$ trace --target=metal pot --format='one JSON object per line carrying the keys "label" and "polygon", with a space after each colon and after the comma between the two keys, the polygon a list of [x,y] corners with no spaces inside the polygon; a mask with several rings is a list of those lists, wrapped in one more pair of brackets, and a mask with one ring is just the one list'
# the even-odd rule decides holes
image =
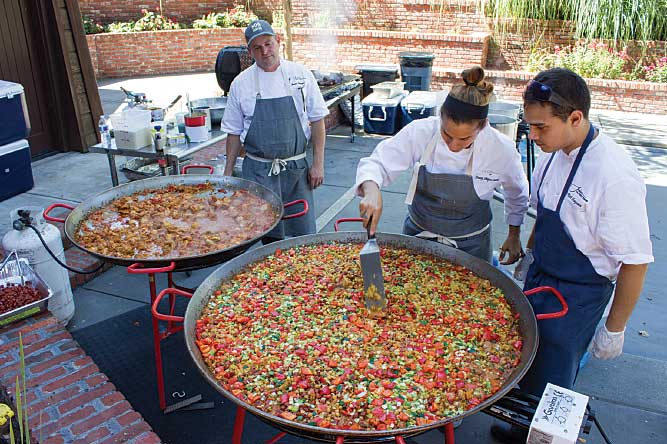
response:
{"label": "metal pot", "polygon": [[204,98],[190,101],[189,105],[191,109],[195,109],[199,107],[203,107],[205,106],[209,107],[211,118],[211,124],[215,126],[220,124],[223,117],[225,108],[227,103],[227,97],[214,97],[210,98]]}
{"label": "metal pot", "polygon": [[198,369],[206,380],[226,398],[273,426],[288,433],[320,441],[335,442],[337,438],[345,437],[345,443],[363,443],[385,441],[393,441],[396,436],[414,436],[483,410],[504,396],[525,374],[533,360],[537,349],[538,341],[536,317],[525,295],[512,279],[488,263],[468,254],[441,244],[406,235],[378,233],[377,237],[379,243],[386,247],[398,247],[410,249],[418,253],[426,253],[466,267],[481,277],[488,279],[492,284],[502,290],[513,311],[519,315],[519,328],[524,341],[519,364],[513,371],[499,391],[476,407],[458,416],[421,426],[381,431],[377,430],[336,430],[318,427],[287,420],[264,412],[238,399],[220,385],[203,360],[195,341],[195,327],[204,307],[221,284],[250,264],[262,260],[279,248],[283,250],[298,246],[335,242],[363,244],[367,239],[366,232],[338,232],[303,236],[280,241],[245,253],[225,263],[209,276],[198,288],[188,304],[184,320],[184,330],[187,348]]}
{"label": "metal pot", "polygon": [[[55,222],[64,222],[65,234],[77,247],[98,258],[118,265],[127,266],[138,263],[146,267],[164,266],[174,261],[176,271],[188,270],[217,264],[227,260],[241,253],[246,250],[277,225],[283,217],[284,211],[283,203],[278,195],[260,184],[236,177],[185,174],[181,175],[155,177],[123,184],[105,191],[84,201],[75,208],[68,205],[60,204],[51,205],[44,213],[45,219]],[[247,190],[269,202],[276,215],[275,221],[264,233],[229,248],[195,256],[167,257],[156,259],[142,259],[107,256],[89,250],[77,243],[75,234],[80,224],[85,218],[87,214],[105,206],[114,200],[141,191],[164,188],[170,185],[198,185],[207,182],[213,183],[217,187],[229,190]],[[55,218],[47,214],[55,207],[72,209],[66,219]]]}

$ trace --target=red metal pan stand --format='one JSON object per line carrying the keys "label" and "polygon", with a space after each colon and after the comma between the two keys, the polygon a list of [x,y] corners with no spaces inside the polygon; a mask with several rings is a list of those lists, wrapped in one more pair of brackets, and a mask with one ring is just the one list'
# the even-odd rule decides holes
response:
{"label": "red metal pan stand", "polygon": [[[246,411],[243,407],[237,406],[236,416],[233,428],[232,444],[243,444],[242,438]],[[449,422],[442,427],[444,435],[445,444],[455,444],[454,429],[453,423]],[[277,443],[288,434],[285,432],[280,432],[272,438],[266,441],[266,444],[275,444]],[[405,438],[401,436],[395,436],[394,440],[396,444],[405,444]],[[335,443],[338,444],[344,444],[345,440],[345,436],[337,436]]]}
{"label": "red metal pan stand", "polygon": [[[173,334],[183,330],[183,317],[178,316],[174,316],[175,303],[176,301],[175,295],[180,295],[188,298],[192,296],[193,290],[178,286],[174,283],[172,273],[175,267],[175,263],[171,262],[169,266],[157,268],[145,268],[140,264],[136,263],[131,265],[127,268],[128,273],[133,274],[147,274],[149,280],[150,298],[151,302],[152,320],[153,339],[160,410],[166,409],[166,401],[161,349],[160,342]],[[155,273],[167,273],[168,284],[168,288],[157,295]],[[168,292],[169,296],[169,315],[164,315],[157,312],[157,307],[162,299]],[[159,324],[160,320],[168,322],[165,330],[161,332]]]}
{"label": "red metal pan stand", "polygon": [[[159,403],[161,411],[166,408],[166,399],[161,349],[160,345],[161,341],[183,329],[183,318],[179,316],[174,316],[175,300],[175,294],[190,298],[195,290],[177,285],[173,279],[173,272],[176,266],[175,262],[171,262],[168,266],[155,268],[145,268],[139,263],[132,264],[126,270],[131,274],[148,274],[149,287],[152,310],[152,325]],[[302,204],[304,208],[301,212],[282,217],[283,220],[293,219],[305,215],[310,210],[307,201],[302,199],[284,204],[284,209],[297,204]],[[158,295],[155,276],[158,273],[167,273],[167,288]],[[159,303],[167,293],[169,297],[169,315],[161,314],[156,311]],[[160,333],[159,320],[167,322],[166,329]]]}

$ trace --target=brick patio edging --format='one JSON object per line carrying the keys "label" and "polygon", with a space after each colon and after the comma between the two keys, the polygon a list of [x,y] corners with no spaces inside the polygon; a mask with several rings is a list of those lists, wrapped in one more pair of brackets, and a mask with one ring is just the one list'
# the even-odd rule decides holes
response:
{"label": "brick patio edging", "polygon": [[161,440],[108,379],[63,326],[59,325],[53,316],[46,313],[0,329],[0,381],[12,392],[20,369],[19,346],[19,333],[21,333],[24,345],[29,422],[33,437],[41,437],[40,444],[111,444],[116,443],[139,444],[160,444]]}

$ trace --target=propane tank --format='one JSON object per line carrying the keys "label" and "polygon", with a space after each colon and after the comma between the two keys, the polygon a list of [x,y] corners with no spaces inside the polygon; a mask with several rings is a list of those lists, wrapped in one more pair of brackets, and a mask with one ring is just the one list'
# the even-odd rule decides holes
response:
{"label": "propane tank", "polygon": [[25,226],[28,221],[37,228],[51,251],[58,257],[61,262],[66,263],[60,231],[53,225],[46,223],[43,218],[43,209],[38,207],[23,207],[10,212],[13,228],[2,238],[2,246],[6,254],[15,249],[19,256],[28,260],[35,272],[42,278],[52,291],[53,295],[48,303],[48,308],[61,324],[66,325],[73,316],[75,309],[72,291],[68,271],[62,267],[51,257],[34,231]]}

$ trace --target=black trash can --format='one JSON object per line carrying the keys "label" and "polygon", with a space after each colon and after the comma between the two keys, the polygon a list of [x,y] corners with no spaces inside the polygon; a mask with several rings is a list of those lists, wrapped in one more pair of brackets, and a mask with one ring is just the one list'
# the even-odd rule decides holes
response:
{"label": "black trash can", "polygon": [[405,82],[405,86],[408,91],[429,91],[432,74],[432,66],[434,57],[433,53],[415,52],[401,52],[399,54],[401,73],[401,79]]}
{"label": "black trash can", "polygon": [[398,76],[398,68],[394,65],[370,64],[355,65],[355,70],[361,74],[363,83],[362,90],[362,98],[364,98],[373,92],[370,86],[386,81],[394,81]]}

